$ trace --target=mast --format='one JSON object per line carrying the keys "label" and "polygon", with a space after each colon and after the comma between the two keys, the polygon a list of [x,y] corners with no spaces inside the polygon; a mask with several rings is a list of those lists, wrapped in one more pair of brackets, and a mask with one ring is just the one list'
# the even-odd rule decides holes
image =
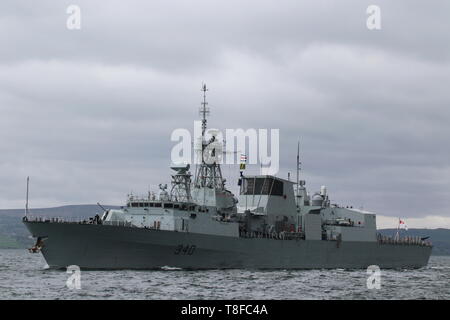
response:
{"label": "mast", "polygon": [[296,202],[297,208],[299,205],[298,201],[299,195],[299,174],[300,168],[301,162],[300,164],[299,150],[300,142],[298,141],[297,157],[296,170],[296,181],[297,185],[296,189]]}
{"label": "mast", "polygon": [[207,157],[216,157],[221,151],[217,150],[217,146],[218,143],[216,135],[212,132],[212,138],[206,141],[207,117],[210,113],[206,96],[207,89],[206,84],[202,84],[203,98],[200,109],[200,114],[202,118],[202,128],[201,147],[199,151],[201,151],[201,163],[196,171],[196,175],[194,183],[196,188],[206,187],[223,190],[224,188],[224,182],[221,171],[220,165],[215,161],[212,163],[207,162],[205,159],[205,149],[211,145],[216,147],[212,148],[210,154],[206,154]]}
{"label": "mast", "polygon": [[401,219],[399,216],[399,222],[398,223],[397,230],[395,238],[397,240],[399,240],[399,235],[400,223]]}
{"label": "mast", "polygon": [[28,206],[29,202],[29,175],[27,178],[27,184],[26,199],[25,216],[26,217],[27,217],[29,210],[29,204]]}
{"label": "mast", "polygon": [[[203,95],[203,99],[202,106],[200,110],[200,113],[202,117],[202,147],[203,145],[204,139],[207,126],[207,121],[206,117],[208,116],[210,112],[208,106],[207,108],[208,103],[206,101],[206,93],[208,90],[205,83],[202,87]],[[202,162],[203,160],[203,155],[202,157]]]}

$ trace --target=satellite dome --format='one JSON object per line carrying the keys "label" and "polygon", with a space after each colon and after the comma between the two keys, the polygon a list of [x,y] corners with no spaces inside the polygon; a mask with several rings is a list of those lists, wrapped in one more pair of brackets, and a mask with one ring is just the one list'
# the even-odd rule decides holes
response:
{"label": "satellite dome", "polygon": [[323,197],[319,194],[314,194],[316,195],[313,195],[311,203],[312,206],[322,206],[323,201]]}

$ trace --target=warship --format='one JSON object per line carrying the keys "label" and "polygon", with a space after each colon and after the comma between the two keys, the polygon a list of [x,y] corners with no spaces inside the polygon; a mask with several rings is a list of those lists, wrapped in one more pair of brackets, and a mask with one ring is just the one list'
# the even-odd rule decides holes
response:
{"label": "warship", "polygon": [[299,180],[299,153],[297,148],[297,180],[293,181],[272,175],[245,175],[242,170],[238,181],[239,191],[238,197],[228,190],[219,163],[208,158],[214,159],[215,148],[209,148],[218,141],[215,136],[207,137],[207,114],[206,85],[202,87],[203,99],[200,109],[202,117],[201,158],[192,176],[189,164],[172,166],[171,188],[161,184],[159,194],[150,193],[144,197],[129,195],[126,204],[119,209],[108,209],[87,220],[75,221],[53,218],[33,217],[26,213],[23,222],[37,242],[29,251],[42,253],[50,268],[65,268],[74,264],[83,269],[158,269],[162,268],[203,269],[253,268],[260,269],[319,269],[344,268],[359,269],[375,265],[381,268],[419,268],[427,265],[432,249],[431,243],[420,238],[404,237],[388,237],[377,234],[375,214],[364,210],[332,204],[326,187],[322,186],[319,191],[312,194],[307,193],[305,180]]}

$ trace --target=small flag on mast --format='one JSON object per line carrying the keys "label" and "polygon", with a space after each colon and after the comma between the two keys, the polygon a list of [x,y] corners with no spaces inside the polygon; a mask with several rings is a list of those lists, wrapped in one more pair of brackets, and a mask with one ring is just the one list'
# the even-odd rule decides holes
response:
{"label": "small flag on mast", "polygon": [[246,168],[246,166],[247,156],[243,154],[241,154],[240,159],[240,170],[245,170]]}
{"label": "small flag on mast", "polygon": [[408,228],[404,220],[400,219],[399,220],[399,229],[403,229],[408,230]]}

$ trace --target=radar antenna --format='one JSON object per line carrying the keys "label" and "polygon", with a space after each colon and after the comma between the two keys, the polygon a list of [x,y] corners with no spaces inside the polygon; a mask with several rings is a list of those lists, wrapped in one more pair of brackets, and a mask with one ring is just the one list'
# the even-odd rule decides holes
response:
{"label": "radar antenna", "polygon": [[190,167],[189,163],[185,166],[174,166],[170,168],[176,172],[176,174],[172,175],[172,187],[170,195],[171,195],[172,201],[188,202],[192,202],[191,193],[191,173],[188,171]]}

